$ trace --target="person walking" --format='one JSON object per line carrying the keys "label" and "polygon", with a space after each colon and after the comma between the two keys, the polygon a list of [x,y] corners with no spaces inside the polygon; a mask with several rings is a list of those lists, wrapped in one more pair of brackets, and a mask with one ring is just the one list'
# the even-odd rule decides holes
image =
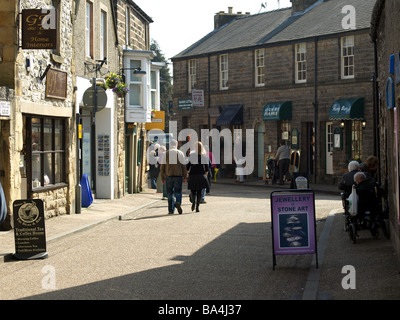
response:
{"label": "person walking", "polygon": [[199,208],[201,201],[202,194],[202,190],[209,188],[208,178],[207,177],[209,170],[209,161],[202,143],[198,141],[195,145],[194,152],[190,152],[189,160],[186,166],[188,173],[188,188],[191,192],[192,205],[191,208],[192,212],[196,207],[196,212],[199,212]]}
{"label": "person walking", "polygon": [[[161,175],[161,171],[159,169],[159,173],[156,181],[157,193],[162,193],[163,195],[162,200],[166,200],[167,198],[166,188],[165,183],[162,183]],[[164,159],[164,155],[166,151],[166,147],[162,145],[157,149],[159,150],[158,155],[158,164],[161,169],[161,164],[163,163]]]}
{"label": "person walking", "polygon": [[286,175],[286,179],[289,180],[291,179],[291,176],[289,172],[290,154],[290,150],[288,146],[286,145],[284,140],[281,140],[280,145],[280,146],[277,150],[275,157],[275,159],[279,168],[279,174],[280,184],[283,185],[284,183],[283,176]]}
{"label": "person walking", "polygon": [[182,151],[177,150],[178,142],[174,139],[170,141],[170,149],[164,153],[165,158],[163,159],[160,170],[161,174],[162,182],[166,184],[167,193],[168,201],[168,214],[173,214],[176,207],[179,214],[182,214],[182,210],[181,206],[182,202],[182,183],[186,180],[187,172],[185,162],[185,157]]}

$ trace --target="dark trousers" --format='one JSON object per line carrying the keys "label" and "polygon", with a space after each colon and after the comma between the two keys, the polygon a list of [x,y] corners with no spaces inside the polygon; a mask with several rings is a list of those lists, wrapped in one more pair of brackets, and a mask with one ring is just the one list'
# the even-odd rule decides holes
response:
{"label": "dark trousers", "polygon": [[289,174],[289,169],[290,159],[283,159],[279,160],[279,175],[280,183],[283,183],[283,177],[285,174],[287,179],[291,179],[290,172]]}

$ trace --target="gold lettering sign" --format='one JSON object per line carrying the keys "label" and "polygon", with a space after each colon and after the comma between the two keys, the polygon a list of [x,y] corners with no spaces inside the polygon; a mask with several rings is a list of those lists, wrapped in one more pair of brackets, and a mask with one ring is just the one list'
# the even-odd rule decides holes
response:
{"label": "gold lettering sign", "polygon": [[57,17],[55,9],[26,9],[22,11],[22,49],[57,49],[57,25],[56,21]]}
{"label": "gold lettering sign", "polygon": [[66,99],[67,93],[67,73],[64,71],[59,70],[50,68],[46,76],[46,97],[53,98],[62,99]]}

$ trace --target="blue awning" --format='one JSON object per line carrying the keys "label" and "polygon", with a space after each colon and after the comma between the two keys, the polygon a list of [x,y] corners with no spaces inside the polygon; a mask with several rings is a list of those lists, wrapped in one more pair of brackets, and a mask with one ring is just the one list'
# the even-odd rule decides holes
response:
{"label": "blue awning", "polygon": [[292,120],[292,103],[291,101],[287,101],[285,102],[277,102],[268,104],[264,107],[263,112],[263,120]]}
{"label": "blue awning", "polygon": [[239,125],[243,125],[243,105],[241,104],[237,104],[235,105],[231,105],[225,106],[223,110],[219,116],[216,122],[217,127],[218,126],[226,126]]}
{"label": "blue awning", "polygon": [[334,102],[330,109],[329,114],[329,120],[364,120],[364,98],[351,98],[347,99],[340,99]]}

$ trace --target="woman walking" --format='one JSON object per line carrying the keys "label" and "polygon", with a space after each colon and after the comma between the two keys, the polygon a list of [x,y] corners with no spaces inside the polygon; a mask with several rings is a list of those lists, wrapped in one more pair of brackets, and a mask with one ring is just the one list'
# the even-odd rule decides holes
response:
{"label": "woman walking", "polygon": [[191,191],[192,205],[191,209],[193,212],[196,207],[196,212],[199,212],[199,206],[201,201],[202,193],[202,189],[209,188],[208,180],[207,176],[209,171],[209,160],[207,156],[203,145],[200,141],[195,144],[194,150],[190,153],[189,157],[189,161],[187,164],[188,178],[188,189]]}

